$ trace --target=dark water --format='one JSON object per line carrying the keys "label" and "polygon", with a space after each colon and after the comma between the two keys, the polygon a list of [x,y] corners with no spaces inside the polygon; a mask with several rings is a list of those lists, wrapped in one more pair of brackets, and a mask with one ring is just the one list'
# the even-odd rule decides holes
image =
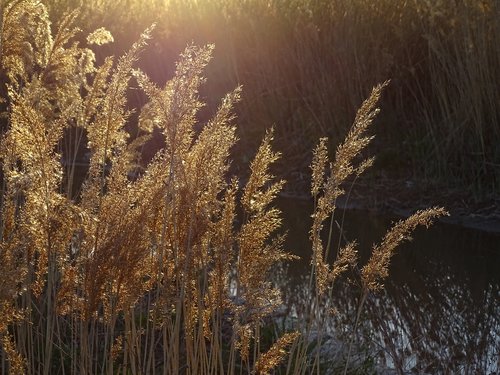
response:
{"label": "dark water", "polygon": [[[492,234],[439,223],[427,230],[419,229],[414,234],[413,241],[401,246],[391,262],[389,279],[385,283],[384,291],[369,296],[365,304],[356,336],[356,344],[372,356],[378,364],[410,373],[434,373],[498,374],[500,370],[500,235]],[[310,244],[308,238],[312,206],[311,202],[283,199],[278,202],[285,213],[285,227],[289,229],[287,250],[301,256],[302,260],[290,264],[284,292],[287,304],[298,308],[307,301],[307,287],[309,271]],[[346,240],[358,240],[362,264],[368,258],[371,245],[380,241],[386,231],[397,218],[382,217],[364,211],[345,211],[342,242]],[[342,280],[335,286],[330,302],[339,312],[328,321],[331,331],[342,338],[351,337],[359,296],[358,278],[354,271],[350,280]],[[334,245],[339,241],[339,230],[335,230]],[[337,221],[342,222],[343,211],[338,210]]]}

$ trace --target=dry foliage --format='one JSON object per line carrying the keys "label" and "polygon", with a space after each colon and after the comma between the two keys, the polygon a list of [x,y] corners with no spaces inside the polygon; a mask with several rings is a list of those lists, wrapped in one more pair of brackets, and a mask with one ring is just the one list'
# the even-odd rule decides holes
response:
{"label": "dry foliage", "polygon": [[[269,274],[279,262],[293,258],[283,250],[283,237],[277,234],[281,226],[280,211],[271,205],[285,182],[275,181],[268,168],[281,156],[270,147],[274,132],[268,131],[251,165],[250,177],[240,193],[238,179],[228,177],[230,151],[236,141],[233,107],[240,97],[240,87],[224,97],[217,111],[200,132],[195,131],[198,112],[203,105],[198,96],[204,70],[211,58],[213,46],[185,48],[172,79],[160,87],[134,66],[153,29],[149,27],[120,59],[108,57],[98,67],[93,50],[76,42],[75,12],[64,17],[53,35],[45,6],[37,0],[1,1],[0,67],[8,95],[2,99],[6,124],[1,143],[3,181],[0,232],[0,325],[2,370],[29,374],[74,373],[82,374],[149,373],[233,373],[243,370],[269,374],[286,356],[285,348],[297,340],[298,333],[285,334],[266,352],[260,355],[260,329],[280,304],[280,291],[270,283]],[[318,293],[357,261],[354,242],[342,249],[332,267],[327,265],[320,235],[323,224],[334,211],[336,198],[343,194],[342,183],[351,175],[359,175],[372,163],[372,158],[358,163],[355,159],[372,138],[364,134],[377,112],[375,106],[385,85],[378,85],[359,111],[354,125],[335,157],[325,181],[324,172],[328,163],[325,139],[317,147],[313,164],[313,194],[317,203],[311,235]],[[364,286],[372,290],[386,274],[393,248],[417,225],[444,211],[437,209],[421,213],[397,226],[374,251],[373,258],[363,271]],[[127,108],[127,94],[134,80],[149,99],[139,115],[138,133],[133,136],[125,129],[133,113]],[[146,166],[137,164],[141,149],[154,134],[162,136],[164,145]],[[110,32],[101,27],[87,37],[87,43],[97,46],[114,41]],[[85,152],[89,162],[81,172],[77,162]],[[244,221],[237,226],[238,197]],[[83,182],[76,182],[77,175],[84,175]]]}

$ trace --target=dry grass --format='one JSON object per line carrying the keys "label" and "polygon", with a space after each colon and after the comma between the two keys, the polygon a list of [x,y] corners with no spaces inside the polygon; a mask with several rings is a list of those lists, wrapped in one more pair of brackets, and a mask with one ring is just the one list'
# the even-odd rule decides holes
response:
{"label": "dry grass", "polygon": [[[76,13],[65,14],[53,34],[46,7],[36,0],[1,1],[1,68],[6,125],[1,144],[3,178],[0,235],[0,305],[1,373],[20,374],[174,374],[269,373],[285,359],[287,346],[291,352],[287,373],[321,369],[318,358],[311,363],[306,352],[310,331],[286,333],[273,344],[265,347],[261,332],[280,304],[280,291],[271,284],[269,276],[278,263],[293,258],[283,250],[280,213],[272,204],[285,182],[276,180],[269,171],[280,155],[272,149],[273,131],[267,132],[250,167],[250,176],[242,190],[237,179],[228,177],[230,153],[237,139],[233,113],[241,91],[238,87],[223,98],[214,116],[200,130],[197,116],[203,105],[199,97],[204,71],[211,58],[213,46],[185,48],[171,78],[161,86],[136,66],[141,52],[147,48],[153,28],[148,28],[121,58],[107,57],[97,64],[94,51],[114,39],[109,32],[101,28],[86,37],[88,45],[75,43],[81,36],[75,27]],[[324,302],[323,295],[339,274],[357,263],[354,243],[341,250],[332,267],[324,263],[331,244],[324,247],[321,241],[322,226],[335,209],[335,199],[343,193],[342,185],[349,176],[361,174],[374,160],[356,160],[373,137],[366,135],[375,115],[384,84],[376,86],[369,98],[363,103],[344,142],[337,148],[335,160],[329,164],[326,140],[322,140],[314,155],[312,192],[316,202],[315,221],[310,233],[313,246],[314,297],[318,305]],[[366,293],[387,274],[387,266],[395,247],[418,224],[427,224],[445,211],[435,209],[418,213],[389,232],[362,273]],[[137,132],[131,135],[126,126],[134,121],[126,99],[133,80],[148,98],[138,118]],[[164,145],[145,166],[139,162],[141,149],[152,136],[160,136]],[[90,156],[82,184],[77,182],[77,160],[83,149]],[[309,318],[317,327],[321,327],[321,317],[312,314]],[[242,221],[237,220],[238,206],[243,211]]]}

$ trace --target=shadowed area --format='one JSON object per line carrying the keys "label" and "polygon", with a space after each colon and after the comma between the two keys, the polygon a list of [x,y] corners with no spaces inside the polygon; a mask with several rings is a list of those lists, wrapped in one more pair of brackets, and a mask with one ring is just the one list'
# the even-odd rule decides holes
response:
{"label": "shadowed area", "polygon": [[[499,369],[498,356],[500,349],[500,277],[498,270],[500,259],[498,244],[500,236],[451,225],[439,223],[427,230],[416,230],[412,242],[402,245],[391,262],[390,275],[384,284],[384,290],[376,294],[369,294],[355,338],[360,351],[366,350],[379,363],[391,368],[420,373],[493,373]],[[286,303],[292,311],[300,311],[310,299],[307,290],[310,250],[307,219],[312,211],[312,202],[281,198],[279,203],[286,214],[285,224],[289,229],[287,249],[304,258],[290,264],[288,269],[289,283],[284,287]],[[339,210],[336,219],[340,224],[344,213],[343,236],[349,240],[357,239],[360,245],[361,265],[368,258],[372,244],[378,243],[394,218],[376,215],[369,212],[352,210],[343,212]],[[326,319],[331,335],[347,342],[352,333],[360,291],[356,280],[360,277],[352,274],[349,281],[344,279],[337,282],[331,295],[331,304],[338,313]],[[335,228],[333,244],[337,244],[339,231]]]}

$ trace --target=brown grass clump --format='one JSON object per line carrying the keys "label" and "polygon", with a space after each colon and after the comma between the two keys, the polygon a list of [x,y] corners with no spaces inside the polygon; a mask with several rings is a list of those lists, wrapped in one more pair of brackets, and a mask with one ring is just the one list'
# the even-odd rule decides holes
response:
{"label": "brown grass clump", "polygon": [[[93,49],[75,42],[80,35],[75,25],[76,11],[62,17],[54,35],[45,6],[36,0],[1,1],[0,57],[5,126],[1,141],[2,181],[0,236],[0,350],[2,373],[50,374],[55,373],[90,374],[203,374],[268,373],[279,368],[289,346],[300,362],[296,370],[310,366],[302,348],[309,344],[307,335],[298,341],[299,332],[286,333],[273,344],[264,340],[274,313],[281,304],[280,290],[270,282],[270,275],[280,262],[294,258],[283,250],[281,213],[273,204],[285,181],[276,181],[270,170],[281,154],[272,150],[273,130],[267,132],[250,167],[250,177],[241,191],[237,178],[228,176],[231,150],[236,141],[234,106],[240,99],[240,87],[225,95],[212,117],[201,127],[198,118],[202,103],[199,93],[204,71],[211,58],[214,46],[189,46],[183,51],[172,78],[160,86],[135,65],[150,39],[153,27],[148,28],[121,58],[105,57],[99,66],[94,52],[114,39],[110,32],[100,27],[84,39]],[[365,134],[378,110],[374,108],[386,84],[378,85],[360,109],[346,140],[338,147],[335,160],[329,164],[325,139],[321,140],[314,157],[312,191],[316,204],[311,236],[317,296],[323,295],[328,285],[358,261],[354,242],[341,249],[332,267],[326,263],[330,242],[325,247],[320,237],[324,222],[333,214],[337,198],[344,193],[341,185],[351,176],[360,175],[373,161],[356,159],[372,138]],[[362,273],[365,289],[373,289],[385,274],[393,249],[418,223],[428,224],[430,217],[445,213],[434,208],[404,222],[387,235]],[[129,131],[135,115],[126,98],[135,83],[148,100],[137,115],[137,131]],[[156,136],[164,146],[148,161],[141,161],[141,150]]]}
{"label": "brown grass clump", "polygon": [[[278,209],[269,208],[284,182],[270,183],[269,165],[280,156],[271,149],[272,133],[266,136],[254,162],[242,199],[246,219],[241,228],[235,228],[238,180],[227,181],[230,150],[236,140],[232,110],[240,95],[239,88],[226,96],[214,116],[197,135],[194,129],[201,106],[197,92],[204,80],[201,74],[211,58],[213,46],[186,48],[173,78],[160,88],[143,72],[133,67],[152,30],[148,29],[121,59],[106,58],[101,66],[96,66],[93,51],[72,42],[78,30],[74,29],[75,12],[65,17],[54,38],[50,32],[48,17],[43,4],[29,0],[13,2],[2,10],[2,72],[8,80],[7,130],[2,139],[3,179],[1,263],[3,272],[0,292],[2,313],[2,351],[9,360],[10,372],[44,373],[62,370],[81,374],[122,372],[149,373],[159,366],[167,373],[178,373],[186,366],[196,373],[235,371],[238,344],[249,366],[255,359],[248,358],[249,346],[258,341],[260,320],[272,313],[279,303],[279,292],[266,280],[273,265],[290,257],[282,252],[282,237],[272,238],[281,225]],[[139,134],[133,139],[125,129],[131,113],[126,107],[126,96],[133,76],[149,99],[139,117]],[[137,165],[138,151],[158,128],[166,144],[144,168]],[[109,32],[102,27],[89,35],[86,42],[99,46],[114,40]],[[85,148],[90,156],[81,185],[75,182],[80,151]],[[223,326],[234,325],[234,339],[223,354]],[[231,289],[231,282],[236,280],[237,290]]]}
{"label": "brown grass clump", "polygon": [[[343,186],[351,176],[357,178],[368,168],[373,164],[374,158],[369,158],[356,162],[364,148],[369,144],[373,137],[365,134],[379,110],[376,106],[384,88],[389,84],[386,82],[375,87],[368,99],[364,101],[357,113],[354,123],[346,138],[337,148],[334,161],[329,166],[329,174],[325,177],[325,170],[329,162],[326,145],[327,139],[323,137],[314,151],[311,165],[312,175],[311,193],[315,202],[315,209],[313,215],[313,222],[310,232],[313,252],[311,262],[314,271],[316,291],[316,298],[315,303],[319,306],[325,303],[325,309],[328,309],[327,301],[324,300],[327,289],[345,272],[350,268],[357,266],[358,259],[356,247],[356,242],[350,242],[344,247],[338,249],[337,255],[332,265],[328,264],[326,260],[330,251],[336,203],[337,198],[345,193]],[[354,331],[348,350],[344,374],[348,371],[349,361],[353,346],[353,339],[368,292],[379,290],[382,286],[382,280],[388,276],[388,266],[397,246],[406,240],[411,240],[410,235],[419,224],[429,227],[433,219],[448,214],[444,209],[436,207],[415,213],[407,219],[399,222],[386,234],[380,245],[373,247],[372,254],[368,262],[361,270],[362,294],[359,302]],[[330,225],[327,244],[324,246],[321,235],[324,222],[330,218]],[[317,327],[320,333],[317,337],[317,347],[321,346],[321,335],[323,321],[316,312]],[[312,369],[320,367],[318,353]],[[305,355],[303,350],[297,352],[298,359]]]}

